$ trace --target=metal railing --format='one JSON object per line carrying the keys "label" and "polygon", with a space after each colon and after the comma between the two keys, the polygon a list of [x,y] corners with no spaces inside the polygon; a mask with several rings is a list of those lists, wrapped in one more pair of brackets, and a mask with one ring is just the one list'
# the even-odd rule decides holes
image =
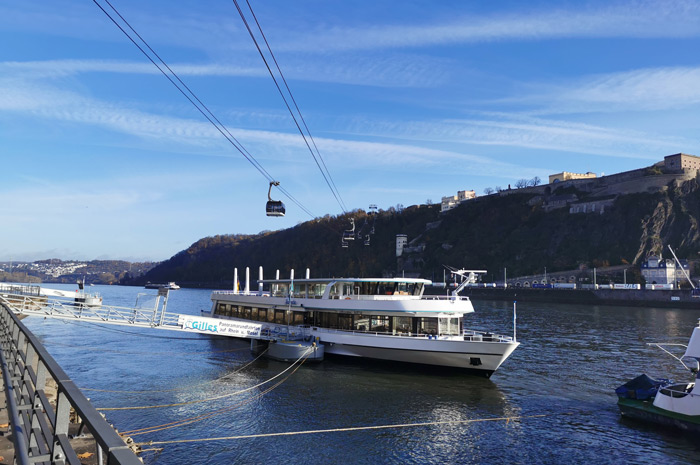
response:
{"label": "metal railing", "polygon": [[[92,405],[38,340],[21,322],[6,303],[0,301],[0,356],[7,405],[15,451],[15,462],[22,465],[39,463],[80,465],[80,461],[72,445],[70,432],[81,431],[86,427],[92,435],[99,464],[103,464],[104,454],[108,465],[138,465],[142,463],[132,450]],[[55,390],[55,401],[49,401],[50,392]],[[71,413],[80,421],[71,422]]]}

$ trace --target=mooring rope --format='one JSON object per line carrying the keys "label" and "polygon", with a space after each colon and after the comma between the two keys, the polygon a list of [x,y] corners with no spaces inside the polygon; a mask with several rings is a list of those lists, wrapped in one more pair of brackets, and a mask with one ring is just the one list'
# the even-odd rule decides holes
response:
{"label": "mooring rope", "polygon": [[97,392],[116,393],[141,394],[159,393],[168,392],[174,392],[184,390],[189,390],[201,386],[218,382],[226,379],[234,375],[239,373],[254,363],[268,352],[268,347],[256,357],[244,365],[232,372],[213,380],[206,381],[198,384],[185,386],[178,388],[163,390],[110,390],[90,388],[82,388],[80,390]]}
{"label": "mooring rope", "polygon": [[190,439],[186,439],[165,441],[151,441],[136,444],[140,446],[162,445],[167,444],[188,443],[214,441],[246,439],[287,436],[345,432],[380,430],[427,426],[450,425],[457,425],[481,422],[504,421],[508,422],[518,420],[545,417],[548,415],[541,414],[539,415],[490,418],[463,420],[452,420],[414,423],[352,427],[328,429],[299,431],[245,435],[222,437]]}
{"label": "mooring rope", "polygon": [[287,368],[271,378],[255,385],[235,392],[209,398],[183,402],[169,404],[144,406],[122,407],[110,407],[96,408],[97,411],[108,411],[131,410],[140,410],[160,408],[174,407],[194,404],[213,401],[241,394],[259,387],[268,383],[281,376],[291,369],[309,354],[314,348],[309,348],[302,354],[303,355]]}
{"label": "mooring rope", "polygon": [[278,387],[291,377],[303,364],[306,360],[306,356],[297,366],[295,369],[284,378],[279,381],[265,390],[247,399],[225,408],[220,409],[204,414],[175,421],[170,423],[143,428],[119,433],[122,437],[127,436],[133,436],[161,431],[187,425],[201,421],[227,412],[240,407],[262,397]]}

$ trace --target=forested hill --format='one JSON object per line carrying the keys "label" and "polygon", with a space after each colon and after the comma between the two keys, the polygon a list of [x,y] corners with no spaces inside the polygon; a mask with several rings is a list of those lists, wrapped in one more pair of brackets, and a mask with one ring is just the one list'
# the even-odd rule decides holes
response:
{"label": "forested hill", "polygon": [[[231,287],[234,266],[238,268],[241,277],[245,267],[251,267],[252,280],[257,279],[258,266],[264,266],[266,279],[273,277],[274,270],[279,269],[286,277],[292,267],[300,278],[308,267],[313,277],[344,276],[352,277],[400,275],[404,272],[442,282],[443,265],[497,271],[507,267],[509,276],[539,273],[545,267],[551,271],[575,269],[583,265],[588,267],[640,263],[649,254],[662,252],[668,243],[684,258],[697,258],[700,247],[698,224],[700,220],[700,189],[697,178],[681,183],[675,182],[658,192],[621,195],[604,212],[569,214],[569,206],[547,212],[548,196],[517,192],[506,195],[490,195],[465,202],[451,211],[441,214],[439,205],[416,206],[398,210],[379,211],[374,219],[362,211],[310,221],[289,229],[252,235],[219,235],[202,239],[153,269],[143,277],[125,284],[174,281],[186,286]],[[363,238],[349,242],[348,248],[341,247],[342,231],[350,227],[349,217],[354,217],[358,230],[367,219],[370,224],[374,220],[375,234],[370,236],[370,245],[365,247]],[[407,234],[410,248],[398,260],[396,256],[396,234]],[[596,200],[570,187],[564,192],[578,194],[579,200]]]}

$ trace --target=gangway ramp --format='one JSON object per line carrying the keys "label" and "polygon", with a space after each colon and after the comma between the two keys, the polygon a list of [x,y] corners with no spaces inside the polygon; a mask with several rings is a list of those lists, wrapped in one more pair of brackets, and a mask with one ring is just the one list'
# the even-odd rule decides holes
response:
{"label": "gangway ramp", "polygon": [[289,334],[286,327],[273,328],[263,327],[263,323],[234,321],[184,314],[170,313],[166,312],[169,290],[165,288],[159,289],[153,307],[149,308],[139,307],[124,307],[109,305],[87,305],[64,296],[73,294],[64,291],[64,295],[58,295],[37,286],[10,287],[0,285],[0,302],[8,306],[16,314],[94,323],[176,331],[261,340],[272,340],[282,336],[291,337],[302,336],[302,334],[291,334],[300,330],[293,328]]}

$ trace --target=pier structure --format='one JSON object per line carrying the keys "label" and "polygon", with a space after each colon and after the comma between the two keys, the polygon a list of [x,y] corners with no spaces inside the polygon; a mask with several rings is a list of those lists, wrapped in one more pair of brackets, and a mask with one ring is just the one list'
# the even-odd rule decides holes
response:
{"label": "pier structure", "polygon": [[29,307],[42,303],[40,296],[33,296],[31,301],[24,300],[25,296],[0,293],[0,360],[2,368],[2,380],[6,409],[6,416],[12,441],[11,447],[4,437],[0,449],[3,454],[14,453],[13,463],[22,465],[37,464],[78,465],[85,463],[116,465],[137,465],[142,463],[134,451],[105,420],[37,339],[23,324],[15,313],[15,306],[20,302]]}

